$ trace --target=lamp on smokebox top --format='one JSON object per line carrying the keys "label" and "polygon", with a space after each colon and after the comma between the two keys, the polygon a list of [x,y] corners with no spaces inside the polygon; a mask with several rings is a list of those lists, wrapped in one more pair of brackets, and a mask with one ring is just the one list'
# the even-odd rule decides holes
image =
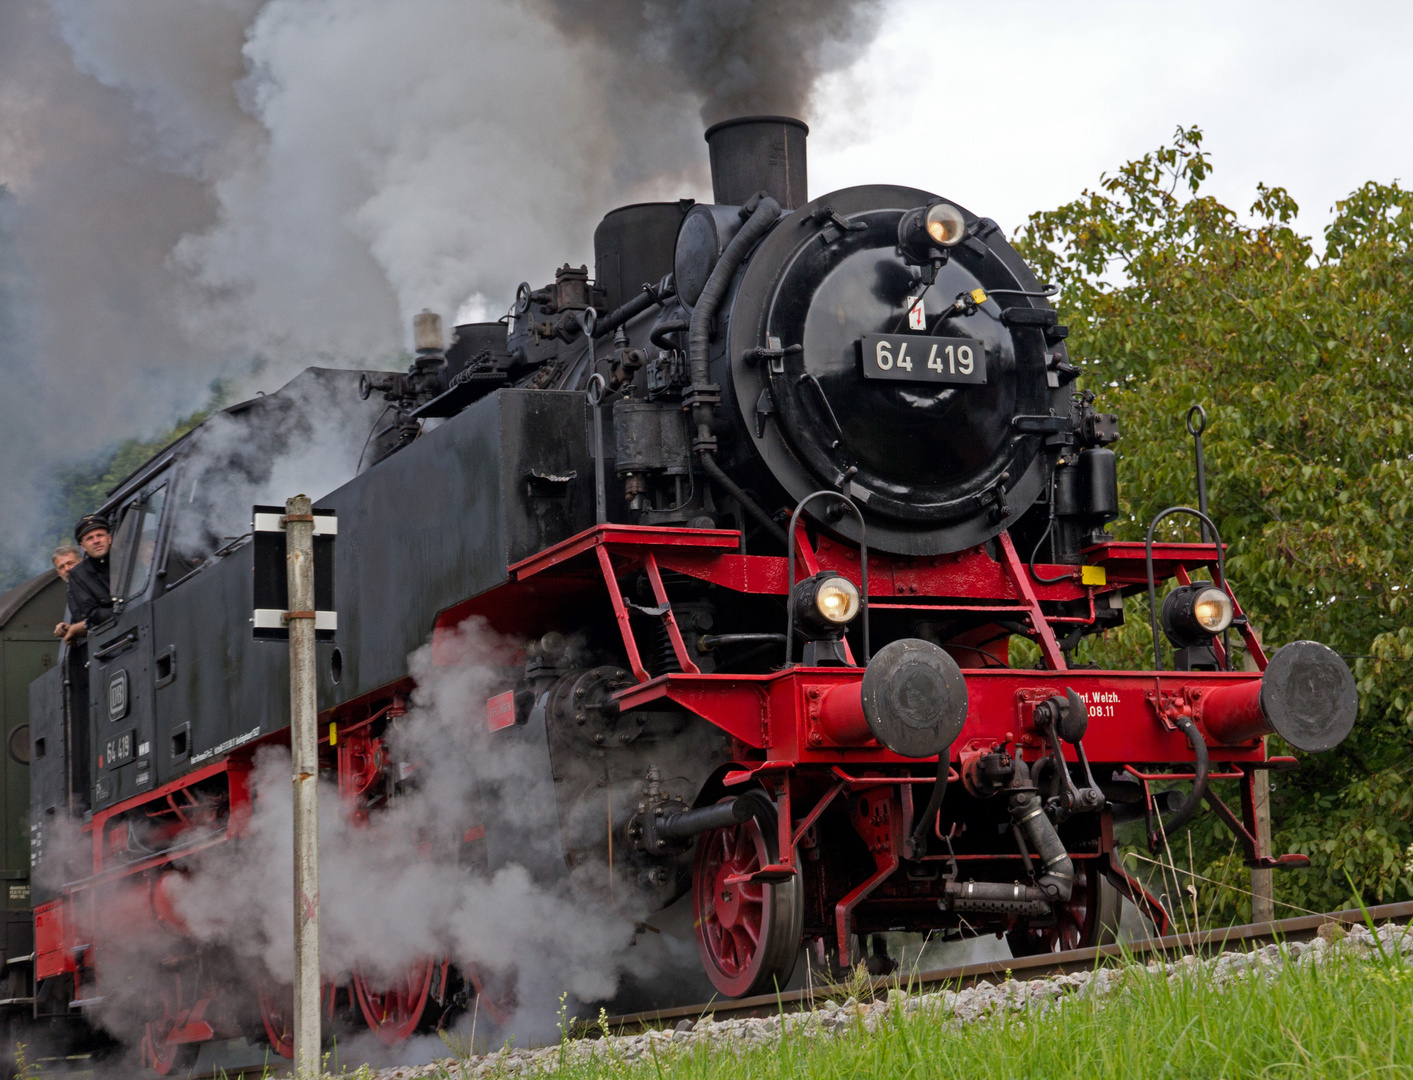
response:
{"label": "lamp on smokebox top", "polygon": [[1175,648],[1175,666],[1177,670],[1217,669],[1217,662],[1212,644],[1214,636],[1226,630],[1232,623],[1234,612],[1232,601],[1223,590],[1208,582],[1199,581],[1176,588],[1165,597],[1161,609],[1160,618],[1164,632]]}
{"label": "lamp on smokebox top", "polygon": [[803,662],[807,666],[822,666],[841,665],[846,663],[842,640],[846,628],[858,615],[861,609],[860,593],[852,582],[838,574],[826,571],[816,574],[797,583],[793,597],[795,625],[806,641]]}
{"label": "lamp on smokebox top", "polygon": [[898,230],[898,247],[907,262],[914,265],[933,265],[946,261],[952,248],[962,241],[966,234],[966,222],[960,210],[953,205],[943,202],[936,202],[924,207],[917,207],[906,212],[900,220]]}

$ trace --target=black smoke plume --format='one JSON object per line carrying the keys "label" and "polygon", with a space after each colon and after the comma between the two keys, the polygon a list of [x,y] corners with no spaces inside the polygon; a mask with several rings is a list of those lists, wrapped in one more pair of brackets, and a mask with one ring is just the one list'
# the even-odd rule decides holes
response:
{"label": "black smoke plume", "polygon": [[0,189],[0,370],[8,391],[0,400],[0,548],[35,543],[52,468],[94,455],[121,437],[150,434],[202,402],[213,378],[236,378],[241,390],[271,389],[304,365],[394,367],[412,314],[426,306],[465,318],[499,315],[521,279],[547,280],[558,263],[591,261],[590,236],[599,216],[618,203],[707,192],[701,125],[734,114],[778,112],[808,116],[815,79],[852,61],[873,36],[881,0],[632,0],[447,3],[442,0],[138,0],[120,5],[71,0],[7,0],[0,8]]}

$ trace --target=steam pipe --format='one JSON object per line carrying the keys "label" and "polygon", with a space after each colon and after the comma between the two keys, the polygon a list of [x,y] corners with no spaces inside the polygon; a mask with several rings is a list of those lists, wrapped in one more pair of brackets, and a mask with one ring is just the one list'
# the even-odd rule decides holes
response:
{"label": "steam pipe", "polygon": [[765,632],[747,632],[745,633],[709,634],[699,635],[697,639],[698,648],[702,651],[712,651],[720,646],[738,644],[759,644],[763,643],[774,644],[784,642],[785,634]]}
{"label": "steam pipe", "polygon": [[944,889],[949,905],[952,910],[1036,916],[1049,915],[1052,910],[1051,898],[1042,887],[1012,883],[970,881],[966,882],[946,881]]}
{"label": "steam pipe", "polygon": [[1008,808],[1014,822],[1040,860],[1042,870],[1037,883],[1051,901],[1068,901],[1072,895],[1074,880],[1073,864],[1050,819],[1046,816],[1039,794],[1031,784],[1029,769],[1018,755],[1014,760],[1014,770]]}
{"label": "steam pipe", "polygon": [[655,285],[644,284],[641,292],[612,311],[602,319],[595,322],[592,335],[595,339],[607,336],[620,326],[655,305],[660,305],[675,295],[675,286],[671,273]]}
{"label": "steam pipe", "polygon": [[[1050,913],[1053,903],[1069,901],[1073,893],[1074,877],[1073,863],[1043,807],[1039,794],[1032,785],[1028,767],[1019,756],[1014,759],[1008,808],[1015,825],[1041,861],[1041,872],[1034,885],[993,882],[947,882],[944,888],[948,906],[956,910],[1038,916]],[[945,782],[946,773],[943,765],[939,770],[939,787]]]}
{"label": "steam pipe", "polygon": [[709,342],[711,325],[735,274],[751,249],[779,218],[782,210],[776,200],[762,193],[756,196],[741,209],[744,214],[749,208],[749,216],[717,261],[695,305],[689,326],[688,355],[692,383],[689,397],[696,430],[693,447],[700,457],[704,470],[771,533],[788,546],[788,537],[765,511],[723,472],[714,459],[716,443],[712,428],[718,389],[709,384]]}
{"label": "steam pipe", "polygon": [[707,449],[700,452],[700,461],[705,472],[741,505],[743,509],[761,524],[767,532],[788,548],[789,541],[784,529],[738,485],[728,477],[716,462],[712,452]]}
{"label": "steam pipe", "polygon": [[695,305],[690,322],[688,348],[693,397],[692,416],[697,428],[694,446],[701,454],[715,452],[715,440],[711,433],[714,410],[711,403],[701,398],[709,393],[709,340],[711,326],[732,279],[750,250],[780,217],[780,205],[767,195],[759,195],[742,209],[743,214],[749,209],[749,216],[717,261]]}

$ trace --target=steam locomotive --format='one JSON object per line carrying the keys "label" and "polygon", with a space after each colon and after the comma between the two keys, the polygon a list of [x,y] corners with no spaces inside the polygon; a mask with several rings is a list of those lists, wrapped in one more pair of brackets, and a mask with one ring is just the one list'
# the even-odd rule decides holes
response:
{"label": "steam locomotive", "polygon": [[[414,781],[382,750],[414,689],[407,658],[429,639],[440,663],[469,619],[521,647],[499,688],[467,709],[490,759],[515,757],[530,798],[503,814],[488,789],[459,856],[481,873],[516,863],[588,903],[648,914],[687,897],[702,967],[719,994],[739,997],[786,984],[806,948],[818,968],[886,970],[885,931],[1005,935],[1017,954],[1097,944],[1113,934],[1120,895],[1165,930],[1169,913],[1115,857],[1114,823],[1141,819],[1156,850],[1205,803],[1232,828],[1251,867],[1304,866],[1264,848],[1254,822],[1253,777],[1295,761],[1267,755],[1268,733],[1305,752],[1335,747],[1356,720],[1355,682],[1339,656],[1316,642],[1288,642],[1267,657],[1224,574],[1222,543],[1115,542],[1117,421],[1081,391],[1050,296],[992,221],[922,189],[869,184],[808,198],[803,122],[747,116],[707,130],[715,202],[638,203],[611,211],[595,231],[595,272],[565,264],[543,288],[522,284],[505,319],[457,327],[448,347],[431,312],[415,319],[416,359],[405,372],[307,372],[281,391],[234,408],[224,420],[287,431],[308,420],[312,387],[359,410],[373,434],[343,483],[315,505],[333,551],[321,584],[318,656],[321,761],[351,813],[376,813],[380,797]],[[30,982],[11,1001],[39,1023],[102,1009],[105,961],[119,941],[152,926],[184,939],[168,893],[194,853],[242,842],[256,750],[288,739],[288,650],[270,636],[282,613],[262,604],[261,538],[281,528],[275,512],[230,539],[199,509],[201,427],[127,478],[102,509],[116,523],[113,618],[33,685],[27,724],[34,857],[40,870],[61,822],[79,823],[85,871],[23,900],[33,919],[6,938],[6,960]],[[245,1031],[289,1053],[287,990],[235,986],[190,942],[153,971],[141,1041],[145,1064],[164,1074],[202,1043]],[[488,1010],[513,1008],[513,973],[474,972],[432,956],[390,987],[356,977],[347,1001],[390,1043],[479,993]],[[1074,661],[1081,639],[1119,627],[1132,596],[1150,596],[1156,650],[1151,671],[1103,670]],[[1218,776],[1240,782],[1243,805],[1231,809],[1209,785]],[[250,471],[278,450],[260,437],[241,448]],[[1259,670],[1232,669],[1234,632]]]}

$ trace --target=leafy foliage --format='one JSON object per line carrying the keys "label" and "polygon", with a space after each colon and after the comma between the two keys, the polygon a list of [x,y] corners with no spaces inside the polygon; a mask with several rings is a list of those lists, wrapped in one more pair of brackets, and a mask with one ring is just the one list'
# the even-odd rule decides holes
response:
{"label": "leafy foliage", "polygon": [[[1413,519],[1413,193],[1396,184],[1367,183],[1336,205],[1321,254],[1292,227],[1298,208],[1286,190],[1260,185],[1246,220],[1202,190],[1212,170],[1199,128],[1178,129],[1171,144],[1128,164],[1071,203],[1031,217],[1017,244],[1043,279],[1061,283],[1061,318],[1071,326],[1070,349],[1103,407],[1120,415],[1121,539],[1142,539],[1149,521],[1164,506],[1195,503],[1191,441],[1183,425],[1190,405],[1203,404],[1210,420],[1204,439],[1211,512],[1228,548],[1228,572],[1268,651],[1298,638],[1323,641],[1351,660],[1361,692],[1360,722],[1344,746],[1326,755],[1302,757],[1300,773],[1271,777],[1276,849],[1310,854],[1312,870],[1277,875],[1277,901],[1319,910],[1348,903],[1347,871],[1366,901],[1386,902],[1413,891],[1406,864],[1413,835],[1413,794],[1404,775],[1413,759],[1413,620],[1409,608],[1409,538]],[[1129,601],[1127,627],[1091,648],[1092,658],[1117,667],[1150,667],[1153,655],[1145,602]],[[1210,819],[1194,827],[1193,839],[1204,876],[1236,880],[1229,835]],[[1249,913],[1247,899],[1226,889],[1211,899],[1222,916]],[[1167,537],[1197,539],[1184,518],[1169,518]]]}
{"label": "leafy foliage", "polygon": [[[150,439],[128,439],[96,459],[57,470],[54,479],[56,494],[50,505],[42,538],[47,551],[61,544],[73,543],[72,527],[79,518],[100,508],[112,489],[162,449],[194,428],[214,412],[230,402],[232,387],[223,381],[212,383],[210,400],[204,408],[178,420],[167,430]],[[0,591],[19,583],[34,574],[32,553],[0,552]]]}

